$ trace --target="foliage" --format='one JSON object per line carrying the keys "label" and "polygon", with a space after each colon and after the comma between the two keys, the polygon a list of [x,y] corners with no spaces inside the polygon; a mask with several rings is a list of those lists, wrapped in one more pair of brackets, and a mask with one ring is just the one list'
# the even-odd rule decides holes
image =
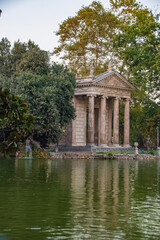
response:
{"label": "foliage", "polygon": [[4,76],[8,76],[6,77],[10,76],[11,72],[11,53],[10,51],[11,45],[7,38],[2,38],[2,40],[0,42],[0,73]]}
{"label": "foliage", "polygon": [[116,18],[110,11],[106,11],[103,7],[100,2],[93,1],[92,4],[86,7],[82,7],[74,17],[70,17],[61,24],[56,34],[59,36],[59,46],[54,49],[54,54],[63,54],[62,58],[68,61],[71,68],[77,72],[78,70],[82,75],[86,75],[87,71],[87,67],[94,61],[95,66],[97,73],[104,71],[103,64],[106,68],[107,59],[106,56],[106,52],[111,52],[111,47],[110,40],[115,33],[115,28],[117,23]]}
{"label": "foliage", "polygon": [[12,94],[9,89],[4,89],[0,88],[0,151],[6,156],[7,154],[11,154],[15,155],[16,152],[22,142],[27,138],[33,124],[33,117],[34,116],[26,114],[28,113],[28,108],[26,102],[18,97]]}
{"label": "foliage", "polygon": [[[118,150],[120,151],[116,150],[112,150],[112,151],[107,152],[109,151],[100,152],[102,151],[97,151],[96,154],[107,154],[112,156],[112,153],[114,157],[114,154],[125,154],[123,155],[128,154],[133,154],[136,152],[133,150]],[[139,149],[138,153],[141,154],[146,154],[157,155],[157,150],[152,149],[148,151],[146,151]]]}
{"label": "foliage", "polygon": [[108,158],[110,159],[114,159],[115,158],[113,153],[114,152],[110,151],[106,154],[108,154]]}
{"label": "foliage", "polygon": [[28,43],[23,43],[19,41],[19,40],[14,43],[13,48],[11,48],[11,44],[7,38],[3,38],[0,42],[0,74],[4,77],[11,77],[11,76],[19,74],[19,72],[30,71],[28,72],[33,72],[37,74],[47,74],[49,71],[49,56],[48,52],[41,50],[35,43],[30,40],[29,39]]}
{"label": "foliage", "polygon": [[160,53],[159,55],[160,47],[160,24],[158,20],[159,16],[153,14],[153,12],[146,7],[144,7],[139,3],[136,2],[136,0],[131,1],[123,0],[111,0],[112,8],[116,15],[119,23],[119,28],[118,34],[114,35],[113,42],[113,46],[118,59],[121,62],[120,71],[124,73],[126,71],[128,72],[128,76],[130,81],[138,88],[137,93],[140,99],[146,91],[152,94],[153,97],[158,99],[159,95],[160,77],[159,73]]}
{"label": "foliage", "polygon": [[35,73],[29,72],[21,72],[18,76],[14,76],[9,79],[5,79],[5,83],[0,77],[0,83],[4,86],[9,87],[13,92],[26,100],[28,104],[30,112],[34,117],[34,124],[32,133],[34,138],[40,142],[42,147],[46,146],[50,142],[59,142],[60,137],[63,131],[67,125],[75,116],[74,111],[72,104],[72,99],[74,94],[75,84],[75,79],[74,74],[69,72],[67,68],[61,65],[55,64],[51,67],[50,74],[46,74],[40,75]]}
{"label": "foliage", "polygon": [[41,146],[45,146],[49,142],[59,142],[60,137],[67,124],[74,118],[74,109],[71,102],[73,97],[75,86],[75,78],[73,74],[69,72],[67,68],[61,65],[55,64],[52,67],[49,63],[49,53],[40,49],[35,43],[30,40],[26,44],[19,41],[15,42],[13,48],[12,48],[7,38],[3,38],[0,42],[0,85],[9,88],[13,93],[26,100],[28,104],[30,113],[34,115],[34,125],[32,133],[35,139],[41,142]]}
{"label": "foliage", "polygon": [[130,112],[131,118],[130,116],[131,123],[131,127],[130,125],[131,131],[131,144],[133,145],[136,140],[138,142],[140,147],[145,146],[147,137],[149,134],[151,139],[152,145],[152,147],[156,147],[156,127],[159,126],[160,126],[160,105],[150,100],[149,97],[146,97],[143,102],[143,105],[136,102],[132,103],[132,108],[131,106]]}

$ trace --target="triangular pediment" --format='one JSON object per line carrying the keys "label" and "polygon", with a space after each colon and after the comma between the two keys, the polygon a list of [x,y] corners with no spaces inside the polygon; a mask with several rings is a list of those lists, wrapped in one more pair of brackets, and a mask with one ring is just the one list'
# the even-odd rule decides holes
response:
{"label": "triangular pediment", "polygon": [[106,72],[102,74],[97,76],[93,82],[97,84],[105,87],[116,88],[127,89],[134,90],[134,89],[133,85],[128,82],[126,78],[125,78],[115,71],[111,72]]}

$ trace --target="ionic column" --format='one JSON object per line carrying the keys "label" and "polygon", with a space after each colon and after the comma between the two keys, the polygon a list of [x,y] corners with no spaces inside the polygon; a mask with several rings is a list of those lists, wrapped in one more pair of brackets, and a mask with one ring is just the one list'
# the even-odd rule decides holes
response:
{"label": "ionic column", "polygon": [[125,99],[124,112],[124,144],[122,144],[126,147],[127,147],[131,146],[129,144],[129,135],[130,125],[130,121],[129,106],[129,99]]}
{"label": "ionic column", "polygon": [[101,98],[101,110],[100,125],[100,144],[102,145],[106,145],[106,99],[103,95]]}
{"label": "ionic column", "polygon": [[114,108],[113,123],[113,145],[117,146],[118,148],[119,144],[119,100],[118,98],[114,98]]}
{"label": "ionic column", "polygon": [[94,145],[94,95],[90,96],[89,97],[89,105],[88,120],[88,145],[90,145],[90,146]]}
{"label": "ionic column", "polygon": [[110,99],[112,98],[108,99],[108,145],[111,146],[112,142],[112,99]]}

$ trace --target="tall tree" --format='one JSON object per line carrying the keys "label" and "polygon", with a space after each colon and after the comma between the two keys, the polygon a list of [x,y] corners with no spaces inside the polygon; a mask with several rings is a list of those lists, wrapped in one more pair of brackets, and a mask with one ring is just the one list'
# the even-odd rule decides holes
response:
{"label": "tall tree", "polygon": [[110,41],[115,33],[116,28],[117,24],[116,18],[110,11],[106,11],[103,7],[100,2],[93,1],[93,3],[87,7],[82,7],[74,17],[70,17],[61,24],[56,34],[59,36],[59,46],[54,49],[54,54],[58,54],[62,53],[62,59],[67,60],[71,68],[83,75],[87,73],[87,68],[93,61],[95,66],[95,71],[100,72],[102,71],[101,68],[106,65],[108,53],[112,51]]}
{"label": "tall tree", "polygon": [[0,42],[0,74],[4,76],[9,77],[11,76],[11,45],[8,39],[6,38],[2,38],[2,40]]}
{"label": "tall tree", "polygon": [[5,77],[11,77],[11,75],[17,75],[21,72],[35,72],[38,74],[47,74],[49,71],[49,53],[46,51],[41,50],[34,42],[30,40],[26,43],[23,43],[19,41],[19,40],[15,42],[12,48],[10,43],[8,39],[7,38],[3,38],[0,42],[0,75],[2,75]]}
{"label": "tall tree", "polygon": [[25,53],[24,53],[20,60],[18,62],[17,68],[17,72],[22,72],[20,71],[27,72],[35,72],[38,74],[47,74],[49,71],[49,56],[47,52],[39,49],[40,48],[32,48]]}
{"label": "tall tree", "polygon": [[136,2],[136,0],[131,1],[125,0],[110,0],[112,8],[116,15],[119,23],[119,29],[118,34],[114,35],[113,42],[114,42],[113,46],[116,54],[121,63],[120,70],[122,72],[128,71],[129,75],[129,80],[140,90],[139,93],[151,93],[157,99],[159,94],[160,82],[159,66],[160,60],[160,24],[158,20],[159,16],[158,15],[154,15],[152,11],[147,8]]}

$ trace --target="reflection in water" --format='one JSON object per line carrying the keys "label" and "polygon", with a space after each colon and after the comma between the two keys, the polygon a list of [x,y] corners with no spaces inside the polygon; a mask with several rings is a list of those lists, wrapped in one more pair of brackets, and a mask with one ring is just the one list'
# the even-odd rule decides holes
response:
{"label": "reflection in water", "polygon": [[0,201],[0,231],[11,239],[23,240],[32,239],[36,240],[43,239],[105,239],[158,239],[160,230],[159,222],[160,214],[160,161],[139,161],[115,160],[111,161],[101,160],[63,160],[18,159],[14,160],[0,160],[0,190],[1,194]]}
{"label": "reflection in water", "polygon": [[30,144],[29,143],[28,141],[25,146],[25,154],[26,154],[25,158],[32,158],[32,149]]}
{"label": "reflection in water", "polygon": [[[129,202],[129,162],[124,160],[123,165],[123,183],[120,184],[123,185],[123,190],[121,187],[121,193],[120,195],[119,183],[119,161],[104,161],[95,163],[92,159],[89,164],[90,169],[87,169],[87,165],[85,161],[80,160],[72,163],[71,191],[71,196],[72,202],[71,207],[72,217],[73,231],[76,235],[72,235],[73,239],[77,236],[77,232],[79,232],[78,239],[83,236],[85,238],[84,230],[88,229],[88,232],[92,231],[101,239],[106,239],[107,236],[110,239],[116,237],[116,231],[114,234],[114,229],[119,228],[119,223],[121,216],[119,216],[119,212],[120,206],[119,198],[122,193],[123,195],[123,211],[125,208],[125,212],[123,215],[123,221],[125,221],[124,216],[126,214],[128,214]],[[93,236],[88,234],[87,236],[93,238]],[[112,231],[108,231],[108,229],[112,229]],[[122,235],[119,233],[119,237]]]}

